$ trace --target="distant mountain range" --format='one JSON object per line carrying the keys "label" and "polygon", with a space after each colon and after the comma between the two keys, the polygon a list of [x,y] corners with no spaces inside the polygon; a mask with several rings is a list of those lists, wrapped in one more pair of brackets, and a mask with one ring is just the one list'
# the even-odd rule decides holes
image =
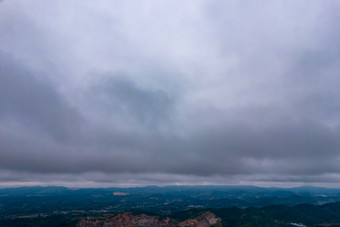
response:
{"label": "distant mountain range", "polygon": [[194,220],[205,212],[210,212],[221,220],[220,226],[294,226],[290,223],[300,224],[308,226],[340,226],[340,203],[340,189],[334,189],[308,186],[291,188],[266,188],[251,186],[173,186],[159,187],[155,186],[128,188],[70,188],[54,187],[34,187],[0,188],[0,226],[31,226],[44,223],[50,225],[52,223],[57,224],[61,222],[63,226],[73,226],[82,223],[84,227],[88,220],[101,220],[104,224],[105,220],[121,220],[116,216],[130,212],[130,220],[137,220],[139,216],[148,217],[152,220],[163,220],[167,218],[177,224],[192,219]]}

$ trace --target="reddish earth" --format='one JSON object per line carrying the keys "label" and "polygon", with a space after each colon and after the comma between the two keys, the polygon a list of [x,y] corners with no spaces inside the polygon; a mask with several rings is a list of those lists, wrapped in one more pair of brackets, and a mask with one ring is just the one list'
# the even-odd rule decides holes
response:
{"label": "reddish earth", "polygon": [[206,212],[201,215],[193,219],[188,219],[184,221],[179,223],[178,225],[182,227],[188,226],[197,227],[203,227],[210,226],[215,224],[219,221],[221,221],[221,219],[214,214],[210,212]]}
{"label": "reddish earth", "polygon": [[172,226],[179,226],[183,227],[187,226],[196,227],[207,227],[216,224],[221,219],[211,212],[207,212],[200,215],[195,218],[189,219],[179,223],[179,222],[173,219],[169,218],[160,218],[156,216],[150,216],[145,214],[135,215],[131,213],[127,213],[119,214],[111,218],[90,218],[81,220],[77,225],[79,227],[124,227],[147,226],[159,227]]}
{"label": "reddish earth", "polygon": [[119,192],[113,192],[113,195],[118,196],[122,196],[129,195],[129,193]]}

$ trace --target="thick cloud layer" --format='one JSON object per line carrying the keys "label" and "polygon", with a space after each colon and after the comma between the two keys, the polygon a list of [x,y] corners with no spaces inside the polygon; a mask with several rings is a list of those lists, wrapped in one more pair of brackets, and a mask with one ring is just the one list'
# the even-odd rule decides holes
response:
{"label": "thick cloud layer", "polygon": [[340,3],[331,0],[321,1],[203,1],[149,1],[145,2],[121,1],[61,1],[51,2],[14,0],[0,2],[0,136],[0,185],[62,184],[67,185],[94,186],[157,184],[236,184],[283,185],[308,184],[337,186],[340,175],[340,80],[338,76],[340,72]]}

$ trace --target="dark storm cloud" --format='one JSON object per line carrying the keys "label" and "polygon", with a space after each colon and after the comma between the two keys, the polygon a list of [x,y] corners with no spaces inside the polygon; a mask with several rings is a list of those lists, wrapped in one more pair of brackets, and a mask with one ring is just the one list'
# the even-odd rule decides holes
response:
{"label": "dark storm cloud", "polygon": [[[0,25],[0,184],[59,184],[94,185],[178,184],[251,183],[268,185],[278,183],[334,183],[339,179],[340,143],[340,98],[339,87],[340,57],[338,4],[333,1],[313,2],[279,1],[275,3],[260,0],[256,2],[222,1],[202,1],[141,4],[120,3],[105,1],[101,4],[78,1],[71,5],[60,0],[51,6],[34,2],[5,1],[1,4],[0,11],[5,18]],[[42,14],[36,14],[38,4]],[[167,13],[170,7],[174,13]]]}
{"label": "dark storm cloud", "polygon": [[92,102],[101,102],[101,105],[108,111],[112,113],[120,113],[123,118],[130,115],[138,121],[150,125],[160,123],[164,121],[168,121],[171,115],[174,100],[164,90],[155,90],[157,91],[148,90],[138,87],[135,83],[127,78],[127,75],[122,75],[108,74],[92,88],[93,92],[92,97]]}
{"label": "dark storm cloud", "polygon": [[26,125],[33,131],[40,130],[53,136],[58,139],[67,139],[76,134],[76,129],[81,124],[82,118],[72,106],[70,106],[58,92],[56,87],[48,82],[40,78],[31,71],[24,67],[20,62],[15,60],[8,54],[0,52],[0,66],[1,70],[0,85],[0,115],[2,119],[6,119],[16,121]]}

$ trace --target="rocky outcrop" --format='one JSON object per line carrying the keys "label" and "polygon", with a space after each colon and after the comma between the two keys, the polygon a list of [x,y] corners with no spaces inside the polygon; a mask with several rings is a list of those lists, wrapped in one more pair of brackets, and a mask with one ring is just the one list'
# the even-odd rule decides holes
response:
{"label": "rocky outcrop", "polygon": [[176,226],[176,221],[172,219],[168,218],[161,219],[156,216],[149,216],[145,214],[135,215],[131,213],[122,213],[124,214],[119,214],[116,216],[110,219],[101,220],[97,218],[92,220],[91,219],[87,220],[81,220],[78,224],[79,227],[125,227],[146,226],[162,227],[169,226]]}
{"label": "rocky outcrop", "polygon": [[210,212],[206,212],[197,217],[192,219],[188,219],[184,221],[179,223],[178,226],[184,227],[188,226],[195,227],[208,227],[215,224],[219,221],[221,221],[221,219],[214,214]]}
{"label": "rocky outcrop", "polygon": [[215,224],[222,220],[214,214],[210,212],[206,212],[194,218],[188,219],[180,223],[174,219],[168,218],[160,218],[156,216],[150,216],[145,214],[135,215],[131,213],[127,213],[119,214],[111,218],[90,218],[81,220],[77,225],[79,227],[130,227],[143,226],[158,227],[175,226],[188,227],[186,226],[195,227],[207,227]]}

